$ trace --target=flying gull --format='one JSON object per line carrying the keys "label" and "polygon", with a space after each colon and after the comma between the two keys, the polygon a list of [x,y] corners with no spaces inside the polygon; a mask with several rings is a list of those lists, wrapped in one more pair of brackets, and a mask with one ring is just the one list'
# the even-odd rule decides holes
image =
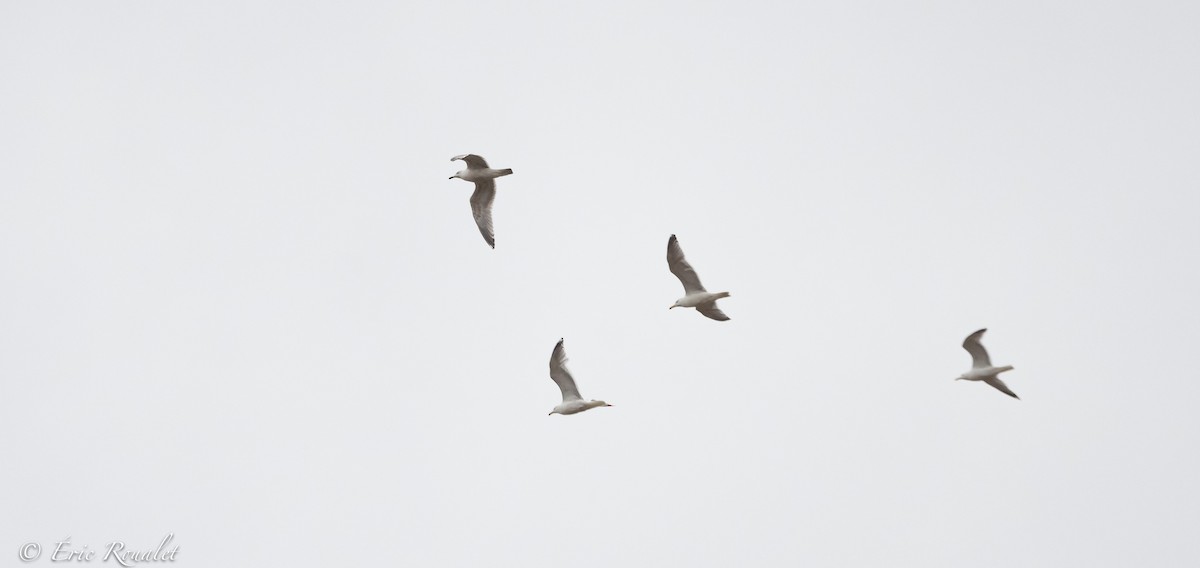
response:
{"label": "flying gull", "polygon": [[963,343],[963,348],[971,354],[973,361],[972,369],[960,376],[956,380],[981,381],[1014,398],[1020,398],[997,376],[1001,373],[1013,370],[1013,366],[1009,365],[997,367],[992,366],[988,353],[981,343],[982,337],[987,330],[983,328],[973,333],[966,338]]}
{"label": "flying gull", "polygon": [[561,391],[563,400],[561,404],[555,406],[549,414],[552,415],[556,413],[564,415],[574,414],[598,407],[604,407],[613,406],[603,401],[596,400],[584,401],[579,392],[572,376],[566,367],[567,358],[564,348],[562,338],[554,348],[549,364],[550,375]]}
{"label": "flying gull", "polygon": [[482,235],[487,243],[494,249],[495,245],[492,218],[492,206],[495,196],[495,178],[513,174],[512,169],[490,169],[483,157],[473,154],[466,154],[453,157],[450,161],[463,160],[468,167],[448,179],[458,178],[475,183],[475,190],[470,199],[473,216]]}
{"label": "flying gull", "polygon": [[668,242],[667,253],[667,259],[670,270],[681,282],[685,290],[685,296],[677,300],[670,308],[679,307],[693,307],[705,316],[718,321],[725,321],[731,319],[716,306],[716,300],[730,296],[729,292],[719,292],[713,293],[707,292],[701,283],[697,273],[687,261],[675,235],[671,235]]}

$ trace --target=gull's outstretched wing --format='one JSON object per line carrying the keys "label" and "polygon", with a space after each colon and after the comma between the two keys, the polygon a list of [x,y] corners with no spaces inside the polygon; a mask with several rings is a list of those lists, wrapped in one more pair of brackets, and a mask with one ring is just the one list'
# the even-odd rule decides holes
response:
{"label": "gull's outstretched wing", "polygon": [[564,402],[575,400],[583,400],[570,373],[566,367],[567,358],[563,344],[563,340],[560,339],[553,351],[549,364],[550,375],[553,380],[560,388]]}
{"label": "gull's outstretched wing", "polygon": [[484,158],[478,155],[472,154],[464,154],[453,157],[450,161],[463,160],[470,169],[486,169],[488,166]]}
{"label": "gull's outstretched wing", "polygon": [[984,368],[991,367],[989,355],[981,343],[982,337],[987,330],[984,328],[973,333],[966,338],[963,343],[963,348],[969,352],[973,359],[973,368]]}
{"label": "gull's outstretched wing", "polygon": [[492,206],[495,196],[495,184],[493,179],[486,179],[475,182],[476,188],[470,199],[473,216],[484,239],[491,247],[495,248],[494,234],[492,218]]}
{"label": "gull's outstretched wing", "polygon": [[716,305],[717,302],[713,301],[696,306],[697,311],[709,318],[719,321],[726,321],[730,319],[727,315],[722,312]]}
{"label": "gull's outstretched wing", "polygon": [[1000,391],[1014,398],[1019,400],[1019,397],[1012,391],[1006,385],[999,377],[991,377],[983,380],[986,383]]}
{"label": "gull's outstretched wing", "polygon": [[670,270],[682,283],[686,294],[706,291],[702,284],[696,272],[687,261],[675,235],[671,235],[669,239],[667,250],[667,259]]}

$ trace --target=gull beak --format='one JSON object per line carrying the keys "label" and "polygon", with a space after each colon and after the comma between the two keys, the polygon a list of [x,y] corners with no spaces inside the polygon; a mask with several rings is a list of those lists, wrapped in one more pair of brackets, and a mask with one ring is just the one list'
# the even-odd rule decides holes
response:
{"label": "gull beak", "polygon": [[454,179],[454,176],[451,176],[447,179]]}
{"label": "gull beak", "polygon": [[677,307],[677,305],[672,305],[668,307],[670,308],[668,309],[674,309],[672,308]]}

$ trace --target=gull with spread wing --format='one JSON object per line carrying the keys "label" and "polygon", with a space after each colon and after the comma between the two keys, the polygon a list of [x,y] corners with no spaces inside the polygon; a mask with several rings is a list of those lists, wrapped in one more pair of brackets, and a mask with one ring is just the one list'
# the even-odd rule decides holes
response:
{"label": "gull with spread wing", "polygon": [[561,390],[563,402],[552,409],[550,415],[556,414],[568,415],[581,412],[598,407],[606,407],[613,406],[603,401],[595,400],[586,401],[582,399],[571,374],[566,367],[567,359],[562,338],[554,348],[549,364],[550,376]]}
{"label": "gull with spread wing", "polygon": [[709,318],[719,321],[725,321],[731,319],[716,306],[716,300],[730,296],[729,292],[707,292],[701,283],[697,273],[687,261],[675,235],[671,235],[668,242],[667,253],[667,259],[670,270],[681,282],[685,290],[685,296],[677,300],[670,308],[681,307],[694,307],[702,314]]}
{"label": "gull with spread wing", "polygon": [[989,355],[980,341],[987,330],[983,328],[973,333],[966,338],[963,343],[963,348],[971,354],[973,361],[972,369],[956,378],[956,380],[981,381],[1014,398],[1020,398],[997,376],[1001,373],[1013,370],[1013,366],[1009,365],[996,367],[992,365]]}
{"label": "gull with spread wing", "polygon": [[473,216],[482,235],[487,243],[494,249],[495,245],[492,218],[492,205],[495,198],[495,178],[513,174],[512,169],[490,169],[483,157],[473,154],[466,154],[453,157],[450,161],[463,160],[468,167],[448,179],[458,178],[475,183],[475,190],[470,199]]}

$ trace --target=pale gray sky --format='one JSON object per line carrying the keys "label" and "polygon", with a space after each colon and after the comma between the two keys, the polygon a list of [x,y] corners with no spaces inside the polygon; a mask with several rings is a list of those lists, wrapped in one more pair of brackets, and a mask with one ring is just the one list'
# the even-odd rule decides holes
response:
{"label": "pale gray sky", "polygon": [[[621,3],[0,2],[0,519],[0,565],[15,564],[22,543],[152,546],[173,531],[180,566],[812,566],[1179,566],[1200,563],[1200,421],[1194,348],[1200,333],[1200,112],[1200,6],[1193,2]],[[452,155],[472,152],[516,173],[498,181],[495,251],[479,238]],[[730,291],[724,324],[668,307],[683,291],[665,264],[666,239],[674,232],[709,289]],[[560,398],[546,363],[563,336],[583,395],[616,405],[573,416],[546,416]],[[994,362],[1017,367],[1004,377],[1021,402],[981,384],[952,381],[971,364],[961,340],[983,326]]]}

